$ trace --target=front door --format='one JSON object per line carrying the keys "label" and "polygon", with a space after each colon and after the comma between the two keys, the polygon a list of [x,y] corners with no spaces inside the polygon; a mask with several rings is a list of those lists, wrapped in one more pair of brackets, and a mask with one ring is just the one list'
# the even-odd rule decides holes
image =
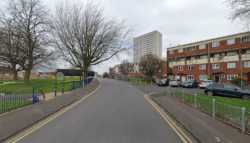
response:
{"label": "front door", "polygon": [[172,75],[167,76],[170,78],[168,79],[173,79],[175,77]]}
{"label": "front door", "polygon": [[247,75],[247,81],[249,85],[250,83],[250,74]]}
{"label": "front door", "polygon": [[185,81],[185,75],[182,75],[182,81]]}
{"label": "front door", "polygon": [[220,76],[218,75],[213,76],[215,77],[215,83],[220,83]]}

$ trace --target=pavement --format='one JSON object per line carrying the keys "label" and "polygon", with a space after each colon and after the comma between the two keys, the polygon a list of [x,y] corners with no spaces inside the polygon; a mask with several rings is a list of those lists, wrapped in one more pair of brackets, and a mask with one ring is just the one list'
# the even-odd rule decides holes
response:
{"label": "pavement", "polygon": [[169,113],[188,130],[200,141],[204,143],[213,143],[217,142],[224,143],[250,143],[250,137],[239,130],[224,123],[212,117],[211,116],[200,111],[195,109],[194,108],[175,99],[166,95],[166,93],[159,93],[155,94],[152,94],[151,97],[153,99],[158,103]]}
{"label": "pavement", "polygon": [[85,86],[85,87],[77,89],[73,91],[66,93],[55,98],[51,96],[51,98],[48,98],[46,102],[40,102],[29,107],[25,107],[24,109],[18,110],[2,116],[0,116],[0,142],[3,140],[29,126],[52,114],[66,106],[78,100],[89,93],[90,92],[98,87],[100,83],[97,79],[95,79],[90,83]]}
{"label": "pavement", "polygon": [[[147,99],[142,91],[130,85],[113,80],[107,79],[100,79],[101,87],[93,93],[83,98],[64,109],[38,123],[14,136],[5,142],[35,143],[33,142],[40,143],[48,142],[59,143],[83,143],[100,143],[98,142],[107,143],[132,143],[136,142],[141,143],[178,143],[189,142],[198,143],[193,136],[182,127],[177,127],[177,123],[170,121],[173,119],[164,115],[152,102]],[[53,101],[54,99],[48,101]]]}

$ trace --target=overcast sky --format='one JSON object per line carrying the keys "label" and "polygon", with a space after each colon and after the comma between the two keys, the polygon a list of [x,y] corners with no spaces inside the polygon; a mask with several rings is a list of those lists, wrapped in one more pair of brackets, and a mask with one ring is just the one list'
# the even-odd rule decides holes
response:
{"label": "overcast sky", "polygon": [[[120,20],[126,18],[128,24],[133,24],[137,23],[135,28],[134,37],[136,37],[152,31],[157,30],[162,33],[163,37],[162,57],[166,58],[166,50],[170,45],[175,46],[179,44],[183,44],[228,35],[243,32],[242,25],[236,25],[230,22],[227,18],[229,14],[228,10],[223,4],[223,0],[93,0],[94,3],[100,3],[101,6],[104,7],[106,14],[110,17],[114,17]],[[122,60],[127,59],[132,62],[133,60],[133,54],[127,55],[123,54],[119,56],[120,60],[114,58],[108,61],[93,67],[95,71],[97,71],[100,75],[104,72],[108,72],[109,68],[114,66],[115,64],[119,64]],[[41,0],[48,6],[53,9],[58,0]],[[81,1],[86,4],[87,0],[70,0],[70,2],[74,2]]]}

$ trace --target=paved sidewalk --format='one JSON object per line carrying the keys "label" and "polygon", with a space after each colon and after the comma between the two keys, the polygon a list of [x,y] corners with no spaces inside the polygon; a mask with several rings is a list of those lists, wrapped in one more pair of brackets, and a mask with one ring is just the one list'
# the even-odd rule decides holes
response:
{"label": "paved sidewalk", "polygon": [[224,143],[250,143],[250,137],[242,132],[235,128],[225,124],[214,118],[188,105],[184,104],[177,100],[171,97],[166,96],[166,93],[158,93],[156,94],[152,94],[151,97],[163,107],[174,117],[201,141],[201,142],[206,143],[213,143],[217,142]]}
{"label": "paved sidewalk", "polygon": [[42,102],[26,108],[4,115],[0,117],[0,143],[5,137],[9,136],[14,133],[27,127],[40,120],[70,104],[78,100],[92,91],[98,87],[100,83],[97,79],[93,79],[91,83],[87,84],[84,88],[80,88],[52,99],[45,101],[47,102]]}

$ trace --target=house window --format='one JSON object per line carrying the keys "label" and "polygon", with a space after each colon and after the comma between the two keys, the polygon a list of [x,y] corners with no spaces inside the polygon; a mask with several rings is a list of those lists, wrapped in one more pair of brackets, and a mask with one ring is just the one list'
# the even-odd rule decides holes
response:
{"label": "house window", "polygon": [[236,68],[236,63],[227,63],[227,68]]}
{"label": "house window", "polygon": [[250,62],[244,62],[244,67],[250,67]]}
{"label": "house window", "polygon": [[40,75],[43,75],[43,73],[40,73]]}
{"label": "house window", "polygon": [[206,69],[206,65],[201,65],[199,66],[200,70],[205,70]]}
{"label": "house window", "polygon": [[225,75],[222,75],[222,78],[225,78]]}
{"label": "house window", "polygon": [[212,42],[212,47],[218,47],[219,45],[219,41],[215,41],[217,42]]}
{"label": "house window", "polygon": [[5,73],[5,76],[9,76],[9,73]]}
{"label": "house window", "polygon": [[221,56],[225,56],[225,53],[221,53]]}
{"label": "house window", "polygon": [[232,51],[234,52],[227,52],[227,56],[230,56],[237,55],[237,51]]}
{"label": "house window", "polygon": [[215,57],[220,57],[220,54],[218,53],[213,56]]}
{"label": "house window", "polygon": [[219,69],[220,68],[220,64],[213,64],[212,67],[212,69]]}
{"label": "house window", "polygon": [[187,53],[188,51],[192,51],[196,50],[195,47],[196,46],[190,46],[192,47],[187,47],[186,49]]}
{"label": "house window", "polygon": [[182,53],[183,52],[183,48],[179,49],[178,48],[178,53]]}
{"label": "house window", "polygon": [[236,77],[238,77],[238,75],[227,75],[227,79],[230,80],[232,80]]}
{"label": "house window", "polygon": [[241,42],[246,42],[250,41],[250,36],[246,36],[241,38]]}
{"label": "house window", "polygon": [[201,44],[203,45],[199,45],[199,49],[205,49],[205,44]]}
{"label": "house window", "polygon": [[182,67],[178,67],[178,71],[183,71],[183,67],[181,66]]}
{"label": "house window", "polygon": [[142,73],[142,71],[139,72]]}
{"label": "house window", "polygon": [[187,80],[194,80],[194,76],[192,75],[187,75]]}
{"label": "house window", "polygon": [[228,39],[227,41],[227,45],[235,44],[235,39]]}
{"label": "house window", "polygon": [[201,58],[199,59],[207,59],[207,55],[203,55],[199,57]]}
{"label": "house window", "polygon": [[191,57],[191,60],[195,60],[195,57]]}
{"label": "house window", "polygon": [[207,80],[207,75],[200,75],[200,80]]}
{"label": "house window", "polygon": [[174,54],[174,50],[170,50],[169,52],[170,54]]}
{"label": "house window", "polygon": [[250,54],[250,49],[246,50],[246,53],[249,54]]}
{"label": "house window", "polygon": [[194,66],[188,66],[188,70],[194,70]]}

